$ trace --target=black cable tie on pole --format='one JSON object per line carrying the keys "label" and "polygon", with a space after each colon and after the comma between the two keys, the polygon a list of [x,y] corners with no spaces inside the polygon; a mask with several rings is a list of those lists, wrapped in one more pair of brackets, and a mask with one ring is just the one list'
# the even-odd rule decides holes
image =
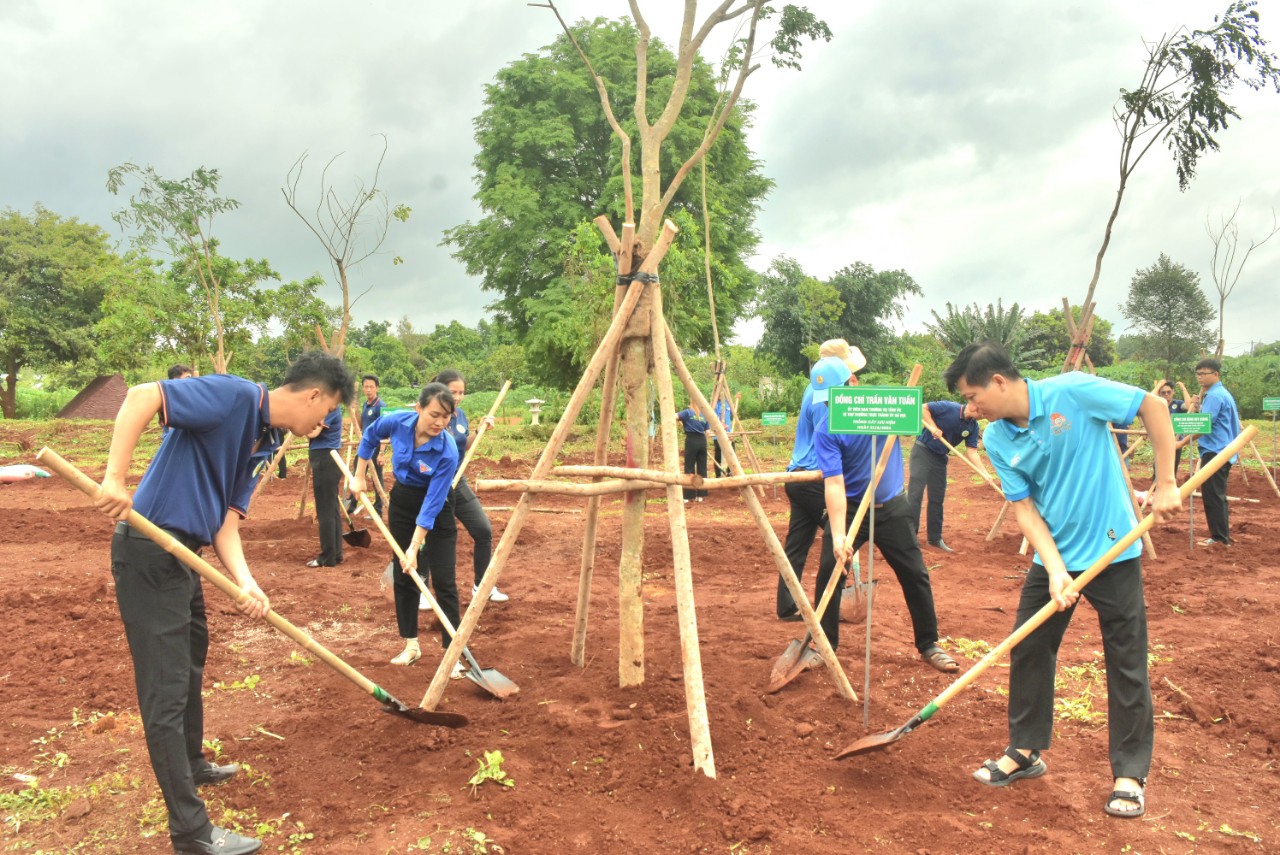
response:
{"label": "black cable tie on pole", "polygon": [[633,276],[621,275],[621,274],[616,277],[616,286],[629,286],[633,279]]}
{"label": "black cable tie on pole", "polygon": [[655,273],[636,272],[632,277],[636,281],[640,282],[643,284],[660,284],[659,274]]}

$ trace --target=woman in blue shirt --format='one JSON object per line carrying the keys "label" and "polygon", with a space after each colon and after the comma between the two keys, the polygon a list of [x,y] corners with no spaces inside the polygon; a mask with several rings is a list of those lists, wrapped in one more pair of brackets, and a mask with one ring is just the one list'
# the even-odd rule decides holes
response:
{"label": "woman in blue shirt", "polygon": [[[457,530],[452,505],[448,502],[452,479],[460,462],[457,446],[446,430],[456,405],[447,387],[433,382],[424,387],[414,410],[385,414],[366,429],[358,450],[358,462],[351,489],[362,493],[366,488],[365,475],[382,439],[389,440],[395,481],[389,497],[388,528],[410,564],[403,568],[398,559],[393,559],[395,606],[399,633],[405,641],[405,649],[390,661],[396,665],[411,665],[422,656],[418,640],[418,606],[420,594],[407,570],[416,568],[424,543],[431,587],[442,610],[456,628],[459,621],[459,604],[455,575]],[[449,634],[441,627],[442,645],[449,647]],[[459,662],[452,676],[460,677],[464,672]]]}
{"label": "woman in blue shirt", "polygon": [[[456,520],[461,523],[473,540],[473,597],[476,593],[490,562],[492,551],[492,526],[480,502],[464,476],[453,491],[452,502]],[[475,441],[476,435],[470,433],[468,418],[460,406],[466,394],[466,381],[457,370],[447,369],[437,374],[433,382],[445,385],[453,396],[456,406],[447,430],[458,446],[460,455],[465,457],[466,452]],[[506,602],[510,597],[495,586],[488,599],[493,602]],[[485,416],[485,420],[491,428],[494,423],[489,416]],[[426,608],[425,603],[420,603],[420,608]]]}
{"label": "woman in blue shirt", "polygon": [[[709,423],[696,407],[692,405],[676,413],[676,419],[683,426],[685,436],[684,457],[684,472],[689,475],[696,471],[698,475],[705,479],[707,475],[707,448],[706,435],[709,428]],[[688,503],[692,497],[701,503],[708,491],[689,488],[683,488],[683,502]]]}

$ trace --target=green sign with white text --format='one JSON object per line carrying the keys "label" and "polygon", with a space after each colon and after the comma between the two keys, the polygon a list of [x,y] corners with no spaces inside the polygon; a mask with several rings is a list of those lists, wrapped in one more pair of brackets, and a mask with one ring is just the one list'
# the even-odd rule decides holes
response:
{"label": "green sign with white text", "polygon": [[1176,413],[1171,415],[1175,433],[1181,435],[1204,435],[1211,433],[1211,416],[1206,413]]}
{"label": "green sign with white text", "polygon": [[785,426],[786,422],[786,412],[762,412],[761,419],[762,426]]}
{"label": "green sign with white text", "polygon": [[1263,402],[1262,409],[1264,412],[1269,411],[1280,411],[1280,397],[1264,397]]}
{"label": "green sign with white text", "polygon": [[833,433],[904,436],[918,434],[922,429],[923,392],[919,387],[883,387],[853,386],[831,388],[829,395],[829,430]]}

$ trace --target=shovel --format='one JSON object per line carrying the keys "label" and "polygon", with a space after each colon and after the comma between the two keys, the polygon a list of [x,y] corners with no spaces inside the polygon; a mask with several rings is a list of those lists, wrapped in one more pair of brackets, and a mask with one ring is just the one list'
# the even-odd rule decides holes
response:
{"label": "shovel", "polygon": [[356,529],[352,517],[347,511],[341,496],[339,495],[339,505],[349,530],[343,533],[342,538],[346,544],[359,548],[367,548],[372,544],[371,536],[367,529]]}
{"label": "shovel", "polygon": [[[495,697],[502,699],[519,692],[519,688],[516,684],[495,669],[482,669],[468,648],[464,647],[463,654],[471,668],[464,675],[477,685]],[[365,507],[388,543],[401,562],[402,567],[408,563],[405,555],[379,516],[373,513],[370,501],[364,492],[351,491]],[[435,613],[451,639],[457,635],[455,629],[425,585],[420,575],[415,570],[410,572],[411,577]],[[335,450],[331,454],[347,478],[349,483],[353,476]]]}
{"label": "shovel", "polygon": [[[384,711],[419,723],[456,728],[468,724],[467,716],[457,713],[441,712],[409,707],[384,690],[272,609],[264,617],[270,624],[379,701]],[[127,521],[130,526],[144,534],[176,558],[236,601],[245,595],[241,588],[170,535],[146,519],[136,511],[130,510]],[[100,495],[100,486],[51,449],[44,447],[36,457],[87,495],[95,499]]]}
{"label": "shovel", "polygon": [[[772,668],[766,693],[774,694],[802,673],[822,661],[817,653],[808,646],[813,634],[810,629],[803,639],[793,639]],[[874,499],[875,492],[898,437],[891,435],[882,449],[868,486],[858,507],[848,533],[847,540],[852,542],[860,528],[863,520]],[[842,574],[833,571],[816,610],[817,619],[820,623],[833,596]],[[914,368],[906,386],[912,387],[917,385],[923,369],[918,363]]]}
{"label": "shovel", "polygon": [[[975,681],[992,665],[1057,611],[1057,604],[1050,601],[951,685],[901,726],[892,731],[865,737],[854,742],[835,755],[837,760],[878,750],[896,742],[932,717],[945,704]],[[1067,593],[1078,593],[1131,545],[1150,530],[1156,519],[1149,514],[1067,587]],[[1183,484],[1179,491],[1184,501],[1205,481],[1253,438],[1257,431],[1254,426],[1247,426],[1238,437]]]}

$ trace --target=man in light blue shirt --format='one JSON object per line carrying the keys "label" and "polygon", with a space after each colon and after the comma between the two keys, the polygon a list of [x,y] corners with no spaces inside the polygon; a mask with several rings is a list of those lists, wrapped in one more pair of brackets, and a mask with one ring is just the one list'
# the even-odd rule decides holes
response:
{"label": "man in light blue shirt", "polygon": [[[985,785],[1005,786],[1016,780],[1041,776],[1047,770],[1039,752],[1049,748],[1054,724],[1053,698],[1057,653],[1079,596],[1068,592],[1072,580],[1102,556],[1137,524],[1108,423],[1142,417],[1161,475],[1154,487],[1153,512],[1158,522],[1173,518],[1182,505],[1173,476],[1173,432],[1164,401],[1137,388],[1074,372],[1041,381],[1024,380],[1000,344],[988,341],[964,347],[944,374],[949,388],[962,394],[989,422],[982,439],[1023,533],[1036,551],[1023,586],[1014,627],[1025,623],[1050,600],[1059,610],[1012,650],[1008,710],[1010,745],[996,762],[988,760],[973,776]],[[1081,590],[1098,614],[1106,667],[1111,771],[1115,782],[1103,808],[1109,815],[1134,819],[1145,813],[1144,788],[1151,761],[1154,726],[1148,671],[1147,622],[1137,541]]]}
{"label": "man in light blue shirt", "polygon": [[[1200,437],[1199,442],[1202,466],[1212,459],[1240,434],[1241,426],[1236,402],[1220,381],[1221,364],[1217,359],[1205,358],[1196,365],[1196,378],[1202,390],[1198,411],[1211,416],[1211,433]],[[1238,456],[1228,461],[1204,483],[1202,490],[1202,503],[1209,530],[1209,537],[1199,542],[1201,546],[1229,545],[1231,541],[1229,533],[1229,509],[1227,499],[1227,483],[1231,466],[1238,461]]]}

